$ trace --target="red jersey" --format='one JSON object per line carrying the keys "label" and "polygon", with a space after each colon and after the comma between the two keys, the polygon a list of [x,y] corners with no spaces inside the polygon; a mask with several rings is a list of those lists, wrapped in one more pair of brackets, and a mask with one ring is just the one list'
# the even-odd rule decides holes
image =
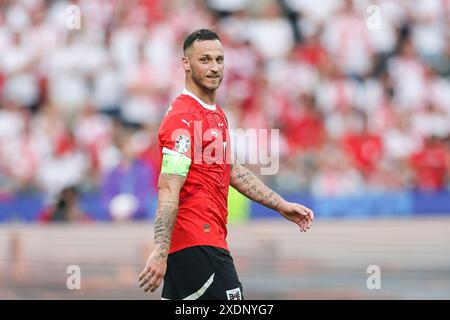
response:
{"label": "red jersey", "polygon": [[159,146],[161,154],[175,151],[191,158],[191,164],[183,187],[180,192],[179,206],[177,216],[172,235],[169,254],[188,247],[204,245],[228,249],[226,241],[227,231],[227,201],[231,167],[229,160],[229,143],[228,124],[226,116],[219,106],[207,106],[189,92],[184,91],[171,105],[159,128]]}

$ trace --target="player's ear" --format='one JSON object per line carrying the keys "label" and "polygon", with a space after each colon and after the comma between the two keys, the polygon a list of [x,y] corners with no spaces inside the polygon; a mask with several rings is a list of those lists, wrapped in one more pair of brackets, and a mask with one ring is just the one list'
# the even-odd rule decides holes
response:
{"label": "player's ear", "polygon": [[188,58],[185,56],[183,56],[182,59],[182,64],[185,71],[190,71],[190,64]]}

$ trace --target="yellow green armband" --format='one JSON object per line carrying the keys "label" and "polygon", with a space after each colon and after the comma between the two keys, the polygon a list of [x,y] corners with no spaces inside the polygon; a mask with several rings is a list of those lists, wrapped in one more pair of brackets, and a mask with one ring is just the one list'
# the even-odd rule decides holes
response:
{"label": "yellow green armband", "polygon": [[174,174],[176,175],[187,176],[191,162],[191,159],[183,154],[164,148],[162,162],[161,173]]}

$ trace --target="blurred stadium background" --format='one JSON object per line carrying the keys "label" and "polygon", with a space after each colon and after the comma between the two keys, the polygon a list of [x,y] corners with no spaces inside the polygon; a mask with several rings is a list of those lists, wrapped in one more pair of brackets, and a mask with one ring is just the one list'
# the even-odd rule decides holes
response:
{"label": "blurred stadium background", "polygon": [[[261,206],[246,201],[231,191],[230,204],[229,244],[248,299],[414,299],[450,299],[450,0],[346,0],[261,0],[172,0],[82,0],[78,1],[0,0],[0,299],[158,299],[158,295],[145,296],[138,288],[136,279],[151,248],[159,159],[156,143],[158,125],[171,100],[181,92],[185,80],[180,63],[182,41],[187,34],[200,27],[214,27],[223,40],[227,68],[217,99],[228,115],[232,128],[280,128],[280,167],[279,174],[260,178],[290,200],[302,202],[314,209],[318,220],[306,235]],[[82,276],[80,290],[67,290],[68,265],[79,265]],[[366,285],[369,265],[379,265],[381,272],[381,290],[369,290]],[[71,29],[75,11],[68,11],[70,4],[80,7],[80,28]],[[257,164],[250,167],[259,173]]]}

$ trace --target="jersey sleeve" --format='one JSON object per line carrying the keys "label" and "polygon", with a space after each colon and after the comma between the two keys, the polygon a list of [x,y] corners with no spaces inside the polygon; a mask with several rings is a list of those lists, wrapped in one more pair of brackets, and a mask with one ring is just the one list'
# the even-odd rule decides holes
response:
{"label": "jersey sleeve", "polygon": [[186,156],[191,159],[193,158],[194,132],[194,121],[192,117],[189,113],[178,113],[172,115],[169,113],[163,121],[159,134],[159,141],[163,154],[175,152]]}

